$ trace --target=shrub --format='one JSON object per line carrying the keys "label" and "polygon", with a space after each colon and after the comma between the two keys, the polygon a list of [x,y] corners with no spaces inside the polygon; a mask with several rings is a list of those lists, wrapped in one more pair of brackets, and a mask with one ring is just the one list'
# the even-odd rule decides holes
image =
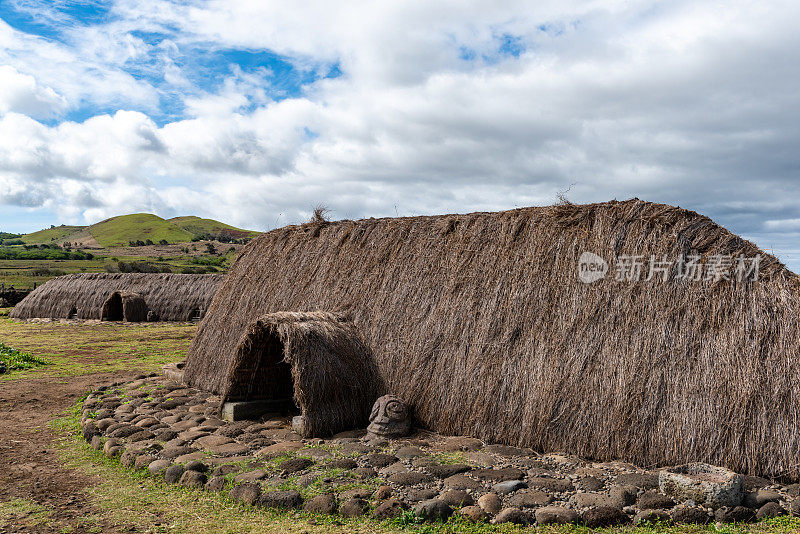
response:
{"label": "shrub", "polygon": [[0,343],[0,373],[16,370],[28,369],[47,364],[48,362],[17,350]]}
{"label": "shrub", "polygon": [[0,247],[0,259],[15,260],[88,260],[93,258],[93,255],[85,253],[81,251],[66,251],[59,248],[52,248],[46,244],[39,247],[25,245],[24,249]]}
{"label": "shrub", "polygon": [[225,257],[221,256],[203,256],[201,257],[195,257],[190,259],[190,263],[196,265],[216,266],[219,267],[223,266],[225,261]]}

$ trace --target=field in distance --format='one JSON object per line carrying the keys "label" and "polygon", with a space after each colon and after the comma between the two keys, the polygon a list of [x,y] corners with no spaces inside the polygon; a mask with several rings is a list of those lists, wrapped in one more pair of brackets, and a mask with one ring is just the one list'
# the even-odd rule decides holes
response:
{"label": "field in distance", "polygon": [[0,291],[4,288],[30,289],[56,276],[84,272],[140,272],[213,273],[224,272],[244,245],[260,232],[238,228],[212,219],[189,216],[164,219],[155,215],[139,213],[114,217],[89,226],[55,226],[28,234],[13,234],[0,232]]}

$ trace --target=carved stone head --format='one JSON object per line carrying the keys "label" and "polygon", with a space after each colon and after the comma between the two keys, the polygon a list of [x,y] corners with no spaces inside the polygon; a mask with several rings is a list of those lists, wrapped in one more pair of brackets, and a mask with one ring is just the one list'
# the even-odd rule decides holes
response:
{"label": "carved stone head", "polygon": [[384,395],[376,400],[373,406],[370,417],[370,423],[368,427],[368,437],[396,438],[408,435],[411,427],[411,411],[409,406],[399,397],[395,395]]}

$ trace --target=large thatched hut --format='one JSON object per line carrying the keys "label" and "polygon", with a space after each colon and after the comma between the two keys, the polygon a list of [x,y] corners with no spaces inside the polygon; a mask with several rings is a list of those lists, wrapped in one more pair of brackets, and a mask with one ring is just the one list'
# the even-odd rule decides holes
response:
{"label": "large thatched hut", "polygon": [[41,318],[71,318],[137,322],[147,320],[176,321],[188,321],[203,317],[223,279],[222,275],[120,273],[88,273],[68,275],[54,278],[36,289],[12,310],[11,317],[20,319]]}
{"label": "large thatched hut", "polygon": [[705,461],[752,474],[798,476],[800,452],[800,279],[773,257],[694,211],[636,200],[520,209],[506,212],[317,223],[283,228],[263,234],[247,247],[227,275],[195,337],[185,366],[188,383],[219,393],[228,392],[231,376],[248,349],[255,355],[260,341],[248,333],[265,314],[319,310],[339,314],[372,355],[388,392],[399,394],[412,404],[418,424],[443,433],[469,435],[492,441],[601,459],[622,459],[646,466]]}

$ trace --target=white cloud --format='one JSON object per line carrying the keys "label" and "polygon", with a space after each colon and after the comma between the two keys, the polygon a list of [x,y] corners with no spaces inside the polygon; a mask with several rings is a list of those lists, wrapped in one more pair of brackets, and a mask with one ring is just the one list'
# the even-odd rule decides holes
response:
{"label": "white cloud", "polygon": [[33,76],[22,74],[13,67],[8,65],[0,65],[0,113],[16,112],[39,118],[48,118],[58,114],[66,108],[66,102],[64,98],[51,88],[39,85]]}
{"label": "white cloud", "polygon": [[[553,202],[556,192],[569,188],[573,201],[596,201],[634,196],[686,206],[709,214],[739,232],[791,246],[800,210],[797,195],[800,136],[800,36],[794,28],[800,6],[794,2],[733,0],[723,6],[709,1],[454,2],[356,3],[305,2],[288,9],[283,3],[256,1],[171,2],[120,0],[105,26],[73,28],[65,45],[33,38],[0,24],[0,62],[16,81],[15,89],[0,89],[0,203],[49,206],[69,218],[97,219],[126,211],[151,210],[165,215],[195,213],[261,229],[302,220],[314,204],[325,202],[341,217],[472,211]],[[300,70],[338,62],[343,76],[314,82],[300,96],[278,101],[268,73],[232,68],[214,91],[198,85],[179,56],[187,48],[267,50],[288,56]],[[83,121],[44,125],[26,117],[48,117],[87,101],[116,105],[121,111]],[[163,124],[152,119],[166,90],[182,94],[185,116]],[[166,89],[128,74],[131,67],[163,76]],[[153,46],[130,31],[162,31],[170,37]],[[521,46],[519,57],[502,53],[504,35],[512,35]]]}

